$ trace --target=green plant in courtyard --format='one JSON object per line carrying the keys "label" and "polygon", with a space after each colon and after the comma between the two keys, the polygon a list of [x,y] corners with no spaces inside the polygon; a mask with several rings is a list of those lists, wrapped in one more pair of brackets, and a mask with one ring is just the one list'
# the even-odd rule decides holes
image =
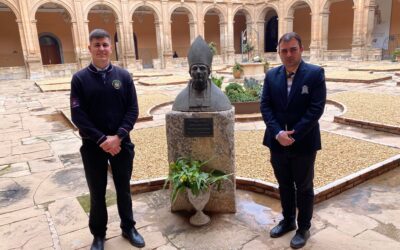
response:
{"label": "green plant in courtyard", "polygon": [[226,180],[230,180],[228,177],[233,174],[226,174],[220,170],[212,169],[208,171],[203,170],[206,166],[209,161],[205,161],[195,160],[189,158],[183,157],[179,157],[175,162],[171,162],[169,166],[170,170],[169,174],[164,184],[164,189],[170,182],[172,186],[171,202],[174,203],[179,193],[183,191],[188,187],[194,195],[198,196],[201,192],[208,191],[212,185],[217,185],[219,191],[222,183],[222,182]]}
{"label": "green plant in courtyard", "polygon": [[216,43],[212,42],[211,41],[208,45],[213,55],[216,55],[217,53],[217,48]]}
{"label": "green plant in courtyard", "polygon": [[214,84],[219,88],[221,89],[223,83],[224,77],[224,76],[219,77],[211,75],[211,79]]}
{"label": "green plant in courtyard", "polygon": [[225,89],[225,93],[231,102],[247,102],[258,101],[260,97],[262,89],[262,86],[256,79],[252,78],[245,78],[244,81],[244,87],[238,83],[234,82],[228,84]]}
{"label": "green plant in courtyard", "polygon": [[243,72],[243,68],[242,65],[237,62],[236,61],[232,68],[232,71],[233,73],[239,71],[239,72]]}

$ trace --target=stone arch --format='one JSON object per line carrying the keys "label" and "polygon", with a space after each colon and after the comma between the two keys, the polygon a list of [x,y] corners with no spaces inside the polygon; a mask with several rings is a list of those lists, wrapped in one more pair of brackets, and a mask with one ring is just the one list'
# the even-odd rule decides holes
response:
{"label": "stone arch", "polygon": [[244,12],[246,19],[246,23],[251,23],[252,25],[253,21],[253,18],[251,14],[249,13],[253,12],[246,6],[241,5],[239,6],[238,6],[232,11],[233,15],[234,18],[239,11],[240,11]]}
{"label": "stone arch", "polygon": [[11,2],[7,0],[0,0],[0,3],[2,3],[12,10],[12,11],[16,17],[17,20],[21,20],[21,18],[20,13],[18,9],[14,4],[14,3]]}
{"label": "stone arch", "polygon": [[157,7],[157,6],[150,2],[143,2],[145,1],[137,3],[132,6],[131,7],[129,13],[129,17],[132,17],[134,13],[138,8],[143,7],[147,7],[151,9],[152,9],[155,18],[155,22],[160,22],[162,18],[161,12],[160,11]]}
{"label": "stone arch", "polygon": [[[227,24],[225,20],[225,17],[224,12],[221,7],[215,4],[211,4],[206,7],[203,12],[204,32],[204,39],[205,39],[207,43],[212,42],[214,42],[216,46],[217,52],[217,54],[223,54],[226,46],[226,38],[225,40],[226,34],[226,30]],[[216,28],[212,28],[210,27],[214,27],[214,25],[210,25],[209,22],[213,24],[216,20],[211,16],[207,17],[207,13],[209,13],[210,12],[214,12],[217,14],[218,18],[218,22],[215,26],[216,26]],[[206,17],[208,19],[206,22]],[[217,33],[218,35],[220,37],[217,37]]]}
{"label": "stone arch", "polygon": [[[278,22],[279,16],[278,8],[275,5],[267,4],[261,10],[257,16],[258,31],[260,35],[259,48],[264,52],[276,52],[276,49],[279,37],[279,26]],[[275,13],[277,17],[269,15],[271,12]],[[266,19],[268,14],[270,19]]]}
{"label": "stone arch", "polygon": [[256,18],[257,22],[263,22],[266,14],[270,11],[272,10],[276,12],[279,18],[279,8],[274,4],[266,4],[261,10],[257,15],[256,13]]}
{"label": "stone arch", "polygon": [[54,63],[48,62],[50,63],[44,63],[44,60],[49,59],[43,55],[42,52],[42,48],[41,46],[42,62],[43,65],[48,64],[62,64],[64,63],[63,48],[62,43],[58,36],[50,32],[44,32],[39,34],[38,35],[39,41],[39,45],[42,46],[40,43],[41,38],[45,37],[49,37],[56,42],[57,47],[58,51],[57,56],[59,60],[59,63]]}
{"label": "stone arch", "polygon": [[142,63],[143,68],[154,68],[154,59],[162,57],[161,40],[161,29],[160,20],[157,12],[154,5],[146,4],[136,5],[131,10],[131,14],[129,18],[132,22],[130,26],[132,30],[134,36],[129,39],[133,39],[133,41],[128,41],[134,43],[134,47],[136,59],[140,59]]}
{"label": "stone arch", "polygon": [[120,6],[116,4],[112,1],[103,1],[99,2],[98,0],[92,0],[91,2],[87,3],[86,7],[84,8],[83,15],[86,21],[88,18],[89,13],[93,7],[100,5],[106,6],[110,8],[116,18],[116,21],[122,21],[122,16],[119,7]]}
{"label": "stone arch", "polygon": [[[323,42],[322,46],[324,50],[347,50],[351,49],[353,40],[354,12],[355,0],[340,0],[342,1],[334,0],[325,0],[322,6],[321,13],[323,16],[322,22],[321,24],[325,32],[322,34],[322,38]],[[338,18],[337,12],[332,11],[332,4],[345,4],[350,3],[353,7],[350,9],[347,8],[343,11],[348,11],[347,15],[342,13],[340,16],[349,17],[349,15],[353,15],[353,19],[351,19],[351,25],[342,18],[340,17],[338,22],[332,22],[332,20],[337,20]],[[337,26],[343,24],[340,22],[344,22],[347,24],[344,26],[336,27],[332,25]],[[339,34],[336,32],[340,31]]]}
{"label": "stone arch", "polygon": [[74,14],[73,8],[67,3],[62,0],[56,2],[49,0],[41,0],[35,3],[35,4],[31,9],[31,11],[29,15],[31,21],[36,19],[35,16],[39,8],[43,5],[47,3],[57,4],[58,5],[64,8],[68,13],[71,19],[71,22],[75,22],[75,16],[72,15],[73,12]]}
{"label": "stone arch", "polygon": [[[176,3],[170,7],[169,18],[171,18],[174,11],[178,9],[178,8],[182,8],[187,10],[188,14],[189,22],[197,22],[196,15],[194,14],[195,12],[188,4],[184,3]],[[167,21],[166,19],[165,21]]]}
{"label": "stone arch", "polygon": [[[330,6],[333,3],[342,1],[344,0],[324,0],[321,5],[322,6],[321,11],[322,12],[329,12]],[[375,2],[375,0],[368,0],[371,2]],[[352,0],[353,4],[354,7],[354,0]]]}
{"label": "stone arch", "polygon": [[213,4],[208,6],[204,9],[203,14],[203,21],[204,19],[204,18],[208,11],[213,10],[217,10],[219,16],[220,22],[225,22],[223,23],[227,22],[226,17],[226,16],[222,7],[216,4]]}
{"label": "stone arch", "polygon": [[25,60],[26,50],[24,38],[24,34],[21,31],[21,20],[19,14],[20,14],[13,4],[7,1],[0,0],[1,7],[5,5],[6,11],[0,12],[1,19],[7,24],[0,26],[0,33],[7,35],[3,35],[0,41],[0,45],[3,51],[2,56],[0,59],[0,67],[24,67],[26,63]]}
{"label": "stone arch", "polygon": [[292,0],[288,5],[286,16],[289,17],[293,17],[294,12],[296,7],[302,4],[302,3],[307,4],[311,11],[313,10],[313,4],[308,0]]}

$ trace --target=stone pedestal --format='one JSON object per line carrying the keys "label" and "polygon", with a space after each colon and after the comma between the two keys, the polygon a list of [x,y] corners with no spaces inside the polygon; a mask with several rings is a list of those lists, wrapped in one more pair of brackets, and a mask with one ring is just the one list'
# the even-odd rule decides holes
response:
{"label": "stone pedestal", "polygon": [[36,56],[28,56],[26,62],[28,77],[30,79],[39,79],[45,76],[44,72],[43,67],[40,57]]}
{"label": "stone pedestal", "polygon": [[[170,163],[181,157],[190,157],[196,160],[206,160],[213,159],[206,165],[208,167],[223,171],[228,174],[235,173],[234,131],[234,108],[226,111],[210,112],[189,112],[171,111],[166,116],[166,128],[168,148],[168,159]],[[236,186],[235,183],[235,175],[230,176],[231,182],[225,181],[220,191],[216,191],[216,187],[212,190],[210,200],[203,211],[218,212],[236,212],[235,195]],[[184,132],[184,118],[213,118],[213,137],[185,137]],[[189,203],[186,192],[180,194],[172,206],[172,211],[187,210],[193,210],[193,206]]]}

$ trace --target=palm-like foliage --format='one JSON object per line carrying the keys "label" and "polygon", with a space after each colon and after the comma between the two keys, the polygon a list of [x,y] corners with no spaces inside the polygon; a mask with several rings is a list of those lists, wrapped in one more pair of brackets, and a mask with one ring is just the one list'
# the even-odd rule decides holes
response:
{"label": "palm-like foliage", "polygon": [[189,188],[196,197],[202,192],[207,191],[212,185],[216,184],[219,190],[223,180],[229,180],[228,177],[232,174],[226,174],[222,171],[213,169],[208,172],[203,171],[202,168],[209,161],[202,161],[189,159],[184,157],[179,157],[175,162],[171,162],[169,166],[170,172],[165,182],[164,187],[165,188],[169,182],[172,184],[172,192],[171,199],[172,203],[174,203],[179,193],[188,188]]}

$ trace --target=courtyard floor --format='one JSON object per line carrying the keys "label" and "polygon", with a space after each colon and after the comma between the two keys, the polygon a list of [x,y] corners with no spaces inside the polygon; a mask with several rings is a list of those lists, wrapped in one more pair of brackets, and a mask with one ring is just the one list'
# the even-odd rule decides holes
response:
{"label": "courtyard floor", "polygon": [[[78,134],[60,111],[69,109],[69,94],[68,90],[58,91],[53,85],[50,91],[41,92],[33,80],[0,81],[0,239],[0,249],[89,249],[91,236],[87,226],[88,217],[78,199],[85,196],[88,192],[79,153],[80,141]],[[289,244],[292,233],[278,239],[270,239],[269,230],[281,218],[279,201],[260,194],[237,190],[237,214],[211,214],[212,220],[209,225],[199,228],[190,226],[188,222],[189,213],[171,213],[168,192],[162,190],[133,195],[133,207],[138,228],[146,240],[146,249],[290,249]],[[305,249],[400,249],[400,167],[316,205],[311,231],[312,236]],[[400,135],[349,126],[332,122],[337,110],[328,110],[320,122],[324,131],[389,147],[400,153]],[[393,72],[379,72],[393,79],[374,83],[336,82],[327,82],[328,94],[356,91],[385,94],[400,97],[400,77]],[[107,233],[106,249],[133,249],[120,235],[119,222],[116,205],[111,203],[109,207],[109,227]],[[171,85],[157,84],[145,85],[136,84],[138,96],[161,95],[162,103],[172,100],[186,84]],[[138,122],[134,130],[164,126],[164,113],[169,106],[157,108],[152,114],[147,114],[147,109],[158,103],[144,100],[142,117],[152,115],[154,120]],[[265,128],[262,121],[235,123],[236,131],[257,131]],[[366,63],[328,62],[326,69],[336,72],[354,66],[365,67]],[[176,71],[176,76],[186,76],[186,69]],[[113,185],[110,179],[109,192],[114,193]],[[137,152],[144,149],[136,147]]]}

